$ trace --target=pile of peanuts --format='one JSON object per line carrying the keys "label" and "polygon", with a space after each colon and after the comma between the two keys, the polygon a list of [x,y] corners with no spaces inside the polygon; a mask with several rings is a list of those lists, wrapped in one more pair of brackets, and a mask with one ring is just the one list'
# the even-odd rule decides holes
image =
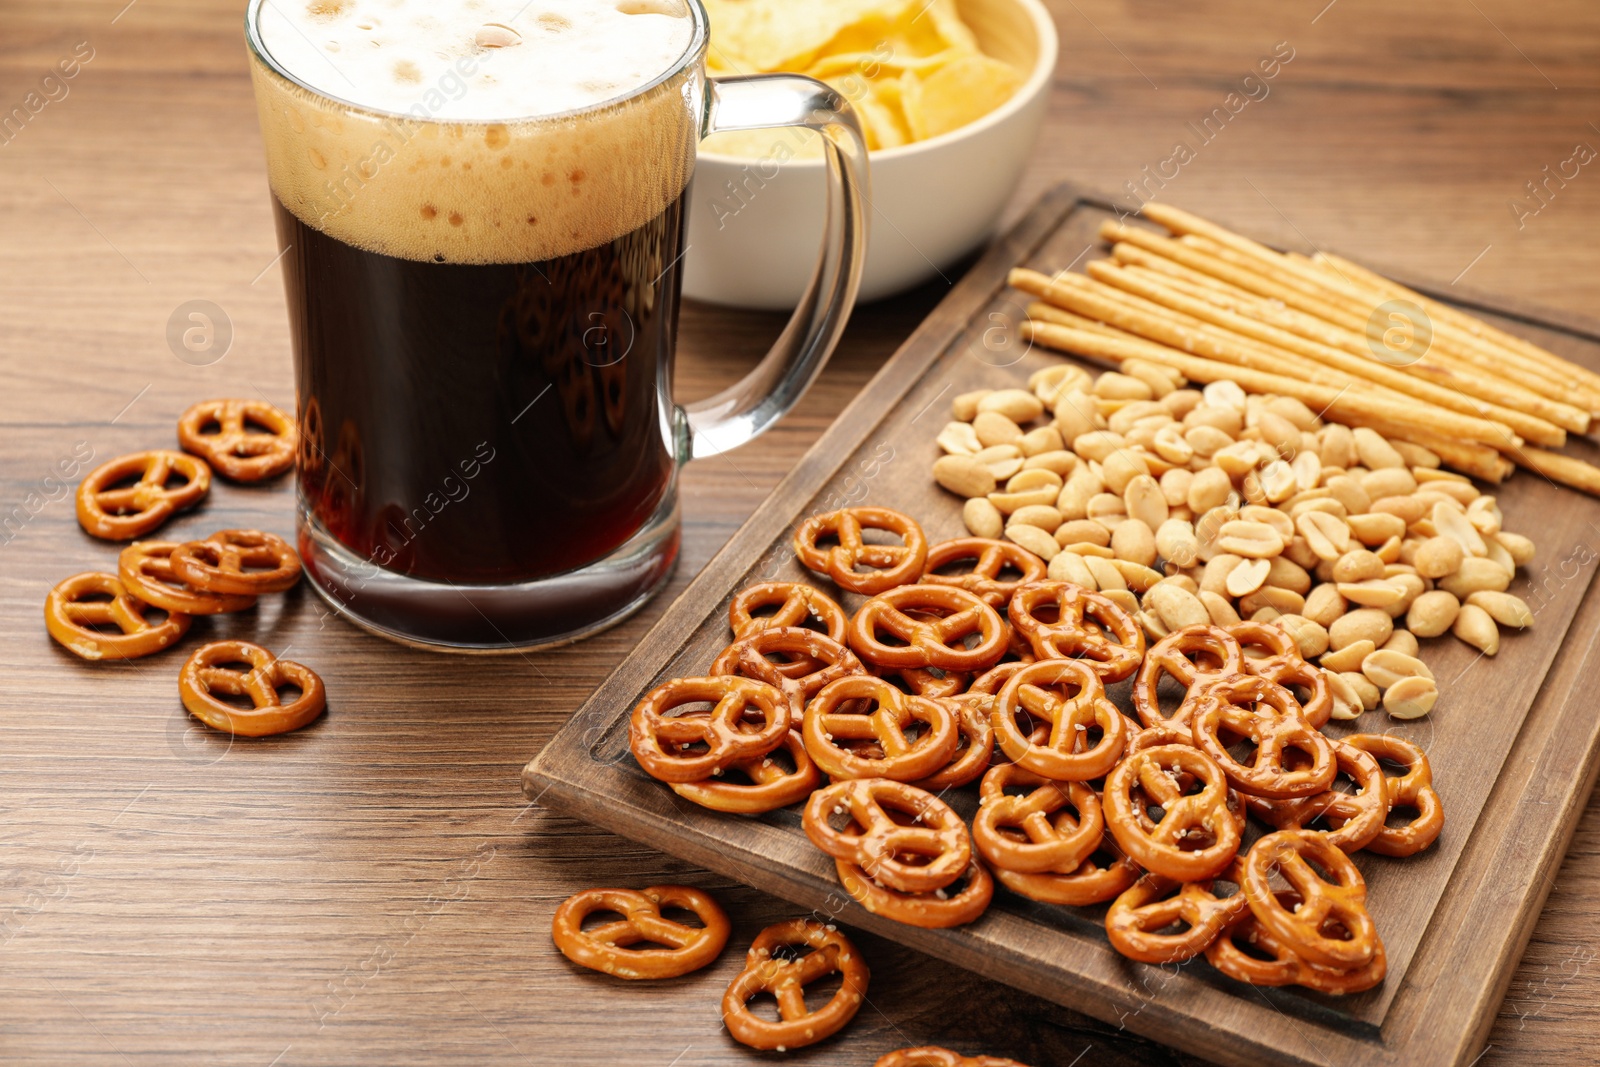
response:
{"label": "pile of peanuts", "polygon": [[1194,623],[1229,626],[1243,619],[1274,620],[1292,635],[1304,656],[1326,668],[1336,699],[1335,717],[1350,719],[1381,704],[1395,718],[1421,718],[1439,697],[1436,680],[1418,656],[1418,639],[1450,633],[1488,656],[1498,651],[1501,626],[1520,630],[1533,622],[1529,605],[1506,588],[1535,555],[1531,539],[1505,530],[1494,496],[1482,494],[1468,478],[1442,469],[1435,453],[1366,428],[1326,422],[1297,399],[1247,394],[1233,381],[1217,381],[1195,391],[1171,368],[1129,359],[1120,371],[1094,375],[1073,364],[1058,364],[1032,374],[1025,389],[983,390],[956,396],[932,472],[939,485],[964,498],[963,520],[974,536],[1009,539],[1048,561],[1048,576],[1099,590],[1135,613],[1152,640]]}

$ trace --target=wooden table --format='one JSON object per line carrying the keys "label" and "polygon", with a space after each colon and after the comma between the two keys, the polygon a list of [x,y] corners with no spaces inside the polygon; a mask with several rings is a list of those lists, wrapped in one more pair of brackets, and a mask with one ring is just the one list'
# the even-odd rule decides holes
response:
{"label": "wooden table", "polygon": [[[719,1031],[716,1001],[740,954],[689,978],[640,990],[572,967],[552,951],[546,929],[556,902],[582,886],[682,880],[710,886],[730,905],[740,942],[787,906],[524,802],[516,772],[651,623],[660,605],[598,639],[556,653],[469,660],[405,651],[339,623],[303,588],[249,617],[195,630],[246,633],[318,669],[330,683],[331,713],[317,726],[273,741],[236,743],[191,724],[175,697],[175,655],[123,665],[84,665],[47,640],[38,616],[47,588],[66,574],[109,566],[113,550],[80,534],[49,470],[81,441],[99,457],[171,443],[176,414],[199,397],[256,394],[291,401],[288,339],[237,6],[175,0],[89,1],[62,13],[7,0],[0,7],[0,113],[22,102],[59,59],[93,55],[0,150],[0,524],[0,708],[0,1062],[98,1064],[545,1063],[738,1064],[753,1058]],[[1600,181],[1586,169],[1536,202],[1525,190],[1585,144],[1600,147],[1600,9],[1571,0],[1534,5],[1497,0],[1430,0],[1403,9],[1369,0],[1183,6],[1056,0],[1064,49],[1047,131],[1011,214],[1061,177],[1113,192],[1157,165],[1282,40],[1295,52],[1278,77],[1166,184],[1161,196],[1259,231],[1300,237],[1372,262],[1592,313]],[[816,1063],[866,1063],[893,1046],[938,1041],[1045,1065],[1198,1062],[866,936],[873,996],[847,1037],[793,1058]],[[1591,1063],[1600,999],[1600,805],[1590,805],[1480,1063]],[[945,289],[940,280],[902,298],[861,309],[834,363],[794,416],[754,446],[687,470],[685,556],[670,597],[711,555]],[[740,372],[777,332],[777,318],[691,306],[684,315],[681,395],[701,395]],[[169,315],[193,298],[216,302],[234,330],[226,358],[203,368],[176,359],[165,338]],[[249,524],[289,532],[290,488],[223,490],[178,532]]]}

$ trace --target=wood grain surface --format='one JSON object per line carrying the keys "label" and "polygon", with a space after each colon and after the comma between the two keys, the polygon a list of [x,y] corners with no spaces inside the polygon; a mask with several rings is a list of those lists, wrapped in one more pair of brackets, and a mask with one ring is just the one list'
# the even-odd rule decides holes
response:
{"label": "wood grain surface", "polygon": [[[742,940],[792,907],[524,802],[517,772],[642,636],[667,600],[603,637],[561,652],[462,663],[381,643],[329,617],[305,590],[197,632],[251,635],[323,672],[331,690],[329,717],[295,736],[233,745],[187,721],[176,697],[174,657],[90,667],[49,643],[38,616],[48,586],[71,572],[108,566],[110,549],[80,534],[49,473],[78,446],[103,456],[172,442],[175,416],[196,398],[233,394],[291,400],[287,325],[236,2],[144,0],[45,5],[0,2],[0,114],[37,93],[48,102],[0,147],[0,519],[22,513],[0,536],[0,813],[0,1060],[9,1063],[142,1064],[543,1063],[738,1064],[758,1059],[719,1032],[715,1000],[738,965],[736,949],[708,971],[641,990],[578,970],[551,951],[546,927],[556,902],[582,886],[682,880],[711,887],[728,903]],[[1600,179],[1589,172],[1527,192],[1600,133],[1600,9],[1578,1],[1430,0],[1401,7],[1368,0],[1180,4],[1164,0],[1053,0],[1064,44],[1048,124],[1011,216],[1063,177],[1114,194],[1161,161],[1282,40],[1295,59],[1165,186],[1163,197],[1288,243],[1310,242],[1379,265],[1592,313]],[[871,1002],[844,1038],[792,1058],[807,1063],[864,1063],[895,1046],[936,1041],[1042,1064],[1196,1064],[1196,1058],[862,934],[875,973]],[[1589,1064],[1600,1019],[1600,808],[1591,802],[1490,1032],[1482,1064]],[[836,359],[798,411],[761,442],[686,471],[684,560],[668,598],[683,588],[947,288],[940,278],[912,294],[860,310]],[[778,331],[778,317],[690,306],[683,319],[680,395],[701,396],[747,367]],[[290,489],[218,489],[206,511],[173,525],[177,533],[237,525],[290,529]],[[222,307],[234,333],[226,357],[204,367],[178,360],[165,338],[173,310],[198,298]],[[88,56],[70,81],[40,84],[74,50]],[[1468,850],[1485,871],[1533,858]],[[1533,775],[1563,773],[1514,750]],[[1448,918],[1469,938],[1471,914]]]}

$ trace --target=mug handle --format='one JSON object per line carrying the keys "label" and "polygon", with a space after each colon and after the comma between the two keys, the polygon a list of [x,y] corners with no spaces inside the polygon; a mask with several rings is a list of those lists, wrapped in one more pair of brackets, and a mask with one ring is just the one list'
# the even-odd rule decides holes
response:
{"label": "mug handle", "polygon": [[856,117],[846,99],[824,83],[801,75],[769,74],[708,79],[702,134],[781,127],[808,128],[821,134],[827,174],[827,209],[823,237],[815,269],[797,308],[772,348],[746,376],[726,390],[680,408],[679,456],[685,461],[732,450],[764,432],[794,406],[824,367],[846,325],[861,282],[866,250],[865,211],[869,183],[866,146]]}

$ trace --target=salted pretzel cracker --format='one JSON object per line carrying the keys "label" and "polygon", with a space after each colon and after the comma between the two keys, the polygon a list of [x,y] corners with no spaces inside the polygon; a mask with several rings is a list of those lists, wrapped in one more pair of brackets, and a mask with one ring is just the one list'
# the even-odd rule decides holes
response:
{"label": "salted pretzel cracker", "polygon": [[[948,886],[962,875],[973,859],[971,840],[965,821],[936,796],[908,784],[885,779],[857,779],[837,782],[813,793],[803,812],[803,829],[812,842],[831,857],[848,861],[866,870],[884,887],[907,893],[931,892]],[[841,814],[850,818],[846,829],[835,829],[830,820]]]}
{"label": "salted pretzel cracker", "polygon": [[[1378,945],[1375,927],[1365,905],[1366,887],[1359,870],[1344,852],[1315,831],[1289,830],[1267,834],[1253,844],[1242,863],[1244,892],[1254,917],[1295,955],[1320,966],[1346,970],[1367,965],[1374,957]],[[1295,907],[1287,909],[1274,893],[1272,874],[1279,874],[1300,898]]]}
{"label": "salted pretzel cracker", "polygon": [[[1385,826],[1364,846],[1367,851],[1394,857],[1410,856],[1427,848],[1437,839],[1443,827],[1444,817],[1441,801],[1432,784],[1431,767],[1424,752],[1413,743],[1392,735],[1348,735],[1342,743],[1364,750],[1379,760],[1400,764],[1406,772],[1397,778],[1386,776],[1385,789],[1390,811],[1416,811],[1416,818],[1401,826]],[[1342,829],[1339,815],[1335,814],[1327,820],[1337,829]]]}
{"label": "salted pretzel cracker", "polygon": [[849,895],[868,911],[907,925],[930,929],[943,929],[967,924],[979,918],[987,908],[993,896],[993,879],[983,864],[974,859],[950,892],[948,887],[926,893],[902,893],[880,885],[864,868],[842,859],[835,859],[835,867],[842,886]]}
{"label": "salted pretzel cracker", "polygon": [[[1023,585],[1046,579],[1046,564],[1042,559],[1013,542],[969,536],[939,543],[929,548],[920,581],[924,583],[954,586],[976,595],[998,610],[1003,611],[1016,589]],[[964,573],[944,573],[945,569],[964,561],[972,561],[972,569]],[[1000,577],[1008,568],[1018,576],[1008,579]]]}
{"label": "salted pretzel cracker", "polygon": [[[847,631],[850,647],[863,659],[879,668],[931,668],[960,672],[984,671],[995,665],[1005,653],[1010,636],[1004,619],[977,595],[952,586],[916,584],[888,589],[865,602],[852,618]],[[897,643],[886,642],[879,633],[890,635]],[[976,642],[969,648],[964,640],[976,636]]]}
{"label": "salted pretzel cracker", "polygon": [[[822,592],[801,582],[760,582],[741,590],[731,599],[728,610],[730,627],[736,639],[743,638],[760,629],[784,627],[803,627],[808,620],[815,620],[822,625],[824,633],[835,642],[845,644],[848,616],[839,604]],[[776,610],[770,615],[756,615],[761,608],[776,606]]]}
{"label": "salted pretzel cracker", "polygon": [[1246,804],[1251,813],[1278,830],[1301,829],[1322,818],[1329,826],[1325,833],[1329,841],[1346,852],[1354,852],[1366,847],[1384,829],[1390,806],[1386,778],[1377,759],[1361,747],[1339,740],[1332,740],[1338,773],[1349,778],[1357,788],[1351,793],[1333,789],[1301,798],[1272,800],[1246,795]]}
{"label": "salted pretzel cracker", "polygon": [[[144,617],[153,607],[132,595],[116,576],[97,572],[84,572],[60,581],[48,594],[44,607],[46,627],[52,638],[77,656],[90,660],[132,659],[149,655],[171,646],[188,631],[192,620],[188,614],[168,611],[164,620],[153,624]],[[122,632],[116,634],[106,633],[95,627],[114,625]]]}
{"label": "salted pretzel cracker", "polygon": [[[972,824],[972,841],[982,856],[993,868],[1021,873],[1069,873],[1080,867],[1101,845],[1105,826],[1098,794],[1082,782],[1059,782],[1043,777],[1016,764],[1004,764],[991,768],[982,778],[979,807]],[[1007,794],[1007,788],[1031,788],[1026,795]]]}
{"label": "salted pretzel cracker", "polygon": [[[1245,670],[1286,688],[1299,687],[1305,690],[1305,697],[1295,694],[1304,716],[1311,725],[1319,729],[1330,720],[1333,707],[1332,693],[1324,673],[1303,658],[1293,637],[1282,627],[1270,622],[1246,620],[1228,627],[1228,631],[1240,644],[1245,653],[1244,662]],[[1265,655],[1249,655],[1252,650],[1265,651]]]}
{"label": "salted pretzel cracker", "polygon": [[[826,635],[797,626],[753,629],[726,648],[713,663],[709,673],[713,676],[734,675],[766,682],[784,694],[790,705],[793,721],[799,721],[810,698],[831,682],[843,677],[867,673],[865,667],[850,650]],[[795,664],[811,665],[812,669],[801,674],[791,670]],[[785,657],[785,662],[774,661],[775,657]]]}
{"label": "salted pretzel cracker", "polygon": [[[1170,723],[1188,728],[1193,707],[1189,695],[1194,693],[1197,680],[1245,672],[1243,649],[1225,628],[1208,625],[1193,625],[1173,631],[1149,648],[1136,675],[1130,695],[1135,713],[1147,728]],[[1170,717],[1163,714],[1159,694],[1160,682],[1168,675],[1185,689],[1185,697]]]}
{"label": "salted pretzel cracker", "polygon": [[1014,893],[1039,902],[1075,906],[1090,906],[1112,900],[1133,885],[1143,872],[1122,850],[1108,830],[1098,846],[1084,862],[1071,872],[1019,873],[996,867],[994,877]]}
{"label": "salted pretzel cracker", "polygon": [[[1102,796],[1103,813],[1109,830],[1129,857],[1145,869],[1178,881],[1196,881],[1218,876],[1237,853],[1241,838],[1239,826],[1229,809],[1229,790],[1222,769],[1201,750],[1184,745],[1158,745],[1129,755],[1108,774]],[[1160,807],[1163,816],[1157,821],[1148,814],[1150,806]]]}
{"label": "salted pretzel cracker", "polygon": [[[731,675],[697,678],[673,678],[646,694],[631,714],[629,736],[630,749],[644,772],[668,784],[698,782],[739,761],[766,755],[782,743],[792,724],[791,708],[785,695],[767,683]],[[714,704],[708,713],[670,714],[677,709],[700,701]]]}
{"label": "salted pretzel cracker", "polygon": [[174,574],[170,559],[171,553],[180,546],[178,542],[136,541],[121,550],[118,560],[118,576],[124,587],[138,599],[169,612],[179,612],[190,615],[209,615],[237,612],[251,607],[258,599],[252,595],[212,593],[191,588]]}
{"label": "salted pretzel cracker", "polygon": [[[576,965],[628,980],[651,980],[677,977],[710,965],[724,949],[732,928],[725,911],[705,891],[682,885],[660,885],[637,891],[623,888],[594,888],[570,896],[556,909],[552,921],[552,938],[559,951]],[[696,915],[703,925],[695,928],[662,916],[663,908],[685,909]],[[622,918],[585,931],[582,924],[592,915],[605,912],[616,913]],[[642,943],[660,947],[633,948]]]}
{"label": "salted pretzel cracker", "polygon": [[[1062,781],[1086,781],[1107,774],[1122,755],[1130,730],[1127,719],[1106,696],[1101,679],[1091,663],[1082,660],[1046,659],[1022,666],[1003,684],[991,711],[997,744],[1013,762],[1047,778]],[[1043,744],[1033,744],[1017,722],[1024,712],[1035,722],[1049,723],[1049,736]],[[1100,730],[1100,738],[1091,744],[1088,733],[1093,727]]]}
{"label": "salted pretzel cracker", "polygon": [[941,1046],[922,1046],[895,1050],[882,1056],[874,1063],[873,1067],[1026,1067],[1028,1066],[1012,1059],[985,1055],[966,1056]]}
{"label": "salted pretzel cracker", "polygon": [[[817,766],[834,778],[886,778],[909,782],[926,778],[947,765],[959,742],[955,712],[937,700],[904,694],[886,681],[869,675],[854,675],[834,681],[817,693],[806,706],[801,730],[807,749]],[[851,742],[873,742],[874,753],[851,751]],[[913,723],[921,724],[921,732],[913,738],[906,736]]]}
{"label": "salted pretzel cracker", "polygon": [[[871,973],[853,943],[838,929],[812,920],[795,919],[764,928],[752,942],[744,969],[732,980],[722,1000],[722,1018],[734,1040],[760,1050],[787,1050],[814,1044],[839,1031],[855,1016],[865,998]],[[813,1012],[805,1004],[804,987],[833,973],[841,975],[841,986],[825,1005]],[[780,1022],[759,1018],[748,1009],[748,1000],[760,993],[768,993],[776,999]],[[796,959],[778,951],[798,947],[811,948],[809,953]]]}
{"label": "salted pretzel cracker", "polygon": [[955,716],[958,733],[958,744],[948,763],[934,774],[910,783],[935,795],[947,789],[959,788],[979,779],[989,767],[994,749],[992,724],[988,707],[978,701],[959,697],[940,698]]}
{"label": "salted pretzel cracker", "polygon": [[293,466],[297,448],[296,426],[292,418],[266,401],[247,399],[214,399],[200,402],[188,408],[178,420],[178,439],[183,449],[203,458],[221,475],[236,482],[257,482],[281,474]]}
{"label": "salted pretzel cracker", "polygon": [[[1306,720],[1290,691],[1258,675],[1240,674],[1209,679],[1200,686],[1193,702],[1192,732],[1195,745],[1219,765],[1233,786],[1246,794],[1275,799],[1311,796],[1330,788],[1338,767],[1332,743]],[[1248,738],[1254,748],[1247,760],[1236,757],[1229,748],[1235,738]]]}
{"label": "salted pretzel cracker", "polygon": [[[203,460],[179,451],[153,450],[118,456],[90,472],[79,484],[76,494],[76,514],[81,527],[91,535],[108,540],[131,540],[150,533],[172,516],[195,506],[208,495],[212,470]],[[170,487],[166,484],[174,478],[182,479],[181,483]]]}
{"label": "salted pretzel cracker", "polygon": [[285,591],[298,582],[301,572],[301,562],[294,548],[278,535],[256,530],[221,530],[202,540],[182,543],[169,554],[170,566],[175,577],[194,588],[213,593],[250,596]]}
{"label": "salted pretzel cracker", "polygon": [[1028,639],[1039,659],[1074,658],[1088,663],[1107,682],[1118,682],[1135,674],[1146,650],[1143,630],[1136,620],[1109,598],[1069,582],[1051,580],[1021,586],[1013,594],[1006,610],[1013,626]]}
{"label": "salted pretzel cracker", "polygon": [[[823,777],[806,751],[798,729],[791,729],[777,749],[762,755],[734,761],[718,776],[687,783],[670,783],[670,788],[681,797],[708,809],[737,814],[758,814],[776,810],[806,800],[823,782]],[[793,769],[786,771],[777,761],[780,749],[793,764]],[[748,779],[748,784],[735,781],[734,776]]]}
{"label": "salted pretzel cracker", "polygon": [[[211,727],[241,736],[260,737],[294,731],[314,721],[326,707],[326,692],[321,678],[309,668],[295,662],[281,659],[264,647],[242,641],[217,641],[199,647],[182,667],[178,682],[181,700],[188,711]],[[215,693],[249,697],[254,707],[246,710],[216,697]],[[300,689],[300,696],[284,704],[277,690],[290,686]],[[246,672],[229,665],[249,664]]]}
{"label": "salted pretzel cracker", "polygon": [[1216,878],[1181,883],[1148,872],[1113,902],[1106,915],[1106,932],[1114,948],[1124,956],[1147,963],[1160,964],[1181,962],[1201,954],[1235,918],[1249,910],[1242,889],[1222,898],[1213,891],[1217,882],[1229,882],[1238,887],[1240,878],[1236,860]]}
{"label": "salted pretzel cracker", "polygon": [[[1275,986],[1298,985],[1328,994],[1351,994],[1372,988],[1382,982],[1386,974],[1386,955],[1381,938],[1377,939],[1373,957],[1366,965],[1352,969],[1335,969],[1312,964],[1295,954],[1287,945],[1259,923],[1248,909],[1232,921],[1206,950],[1207,961],[1223,975],[1254,985]],[[1275,894],[1280,906],[1291,911],[1301,903],[1298,894],[1289,889],[1281,889]]]}
{"label": "salted pretzel cracker", "polygon": [[[840,588],[871,596],[894,587],[916,581],[922,572],[928,551],[927,541],[919,524],[900,512],[878,507],[857,507],[842,509],[810,517],[797,528],[794,537],[795,551],[802,564],[814,572],[828,575]],[[902,543],[898,545],[867,543],[863,537],[864,528],[883,530],[899,536]],[[831,536],[839,542],[831,547],[820,546],[819,542]]]}

